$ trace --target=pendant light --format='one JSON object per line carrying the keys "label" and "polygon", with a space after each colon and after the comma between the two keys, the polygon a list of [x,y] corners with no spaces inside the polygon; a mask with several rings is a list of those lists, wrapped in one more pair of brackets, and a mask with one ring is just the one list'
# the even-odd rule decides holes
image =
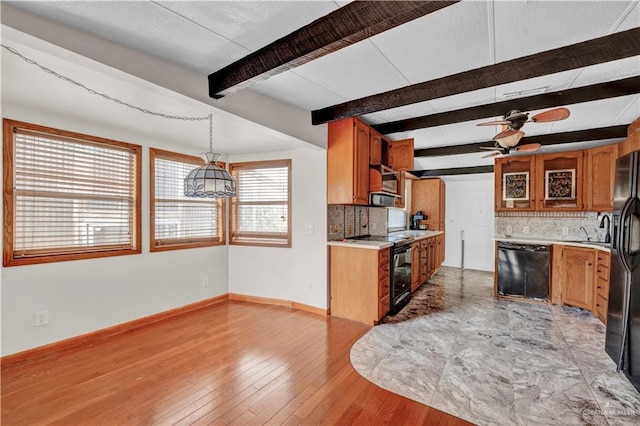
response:
{"label": "pendant light", "polygon": [[203,166],[194,169],[184,178],[184,195],[188,197],[207,198],[228,198],[236,195],[236,189],[235,182],[229,173],[215,164],[215,163],[222,155],[213,152],[212,135],[212,114],[209,114],[209,151],[203,154],[206,162]]}

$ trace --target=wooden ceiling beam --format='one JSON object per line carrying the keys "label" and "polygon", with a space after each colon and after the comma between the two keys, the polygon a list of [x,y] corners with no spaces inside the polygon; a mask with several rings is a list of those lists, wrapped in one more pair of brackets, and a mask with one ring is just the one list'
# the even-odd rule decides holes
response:
{"label": "wooden ceiling beam", "polygon": [[429,14],[458,2],[454,1],[354,1],[281,38],[208,76],[210,97],[219,98],[285,71],[291,69],[415,19]]}
{"label": "wooden ceiling beam", "polygon": [[435,177],[451,175],[475,174],[480,173],[493,173],[494,169],[494,165],[487,165],[485,166],[462,167],[458,168],[437,169],[427,170],[421,170],[411,171],[409,172],[420,178],[427,177]]}
{"label": "wooden ceiling beam", "polygon": [[[581,142],[622,138],[626,138],[629,124],[591,129],[535,136],[526,136],[521,139],[519,145],[534,143],[538,143],[544,146],[548,145],[567,144]],[[419,157],[442,156],[475,153],[480,152],[480,146],[490,146],[494,144],[493,140],[468,144],[414,150],[414,157]]]}
{"label": "wooden ceiling beam", "polygon": [[374,125],[373,128],[382,134],[388,134],[457,123],[462,122],[505,115],[509,110],[531,111],[617,97],[640,93],[640,76],[634,76],[629,78],[536,95],[466,108]]}
{"label": "wooden ceiling beam", "polygon": [[574,69],[581,68],[597,64],[640,55],[640,27],[631,29],[579,43],[550,50],[526,56],[416,84],[312,111],[312,123],[316,125],[348,117],[356,116],[471,91]]}

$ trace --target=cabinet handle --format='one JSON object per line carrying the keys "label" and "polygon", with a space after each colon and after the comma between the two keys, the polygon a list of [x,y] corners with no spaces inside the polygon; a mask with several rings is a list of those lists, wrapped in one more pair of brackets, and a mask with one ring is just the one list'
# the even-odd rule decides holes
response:
{"label": "cabinet handle", "polygon": [[597,271],[598,273],[602,272],[599,268]]}
{"label": "cabinet handle", "polygon": [[595,305],[598,307],[601,305],[597,304]]}
{"label": "cabinet handle", "polygon": [[592,266],[592,263],[587,263],[587,266]]}
{"label": "cabinet handle", "polygon": [[601,286],[597,286],[598,290],[599,289],[603,288]]}

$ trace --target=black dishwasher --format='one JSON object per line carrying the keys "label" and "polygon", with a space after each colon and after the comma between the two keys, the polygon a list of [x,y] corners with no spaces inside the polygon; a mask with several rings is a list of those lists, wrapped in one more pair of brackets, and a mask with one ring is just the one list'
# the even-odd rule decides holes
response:
{"label": "black dishwasher", "polygon": [[502,242],[498,242],[498,277],[497,282],[498,294],[548,300],[549,294],[549,258],[550,250],[548,245]]}

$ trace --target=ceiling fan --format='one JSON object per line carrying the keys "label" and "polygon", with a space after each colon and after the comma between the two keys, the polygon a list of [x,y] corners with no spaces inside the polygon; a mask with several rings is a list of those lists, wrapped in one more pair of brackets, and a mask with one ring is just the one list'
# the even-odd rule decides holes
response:
{"label": "ceiling fan", "polygon": [[566,108],[555,108],[535,115],[529,118],[529,113],[513,110],[507,112],[502,120],[487,122],[477,124],[480,126],[499,125],[504,126],[503,131],[494,136],[492,140],[496,142],[493,147],[479,147],[481,149],[497,151],[482,157],[484,158],[501,155],[508,155],[510,151],[533,152],[540,150],[541,144],[528,144],[517,147],[520,140],[525,134],[521,129],[526,122],[551,122],[563,120],[570,116],[570,111]]}

